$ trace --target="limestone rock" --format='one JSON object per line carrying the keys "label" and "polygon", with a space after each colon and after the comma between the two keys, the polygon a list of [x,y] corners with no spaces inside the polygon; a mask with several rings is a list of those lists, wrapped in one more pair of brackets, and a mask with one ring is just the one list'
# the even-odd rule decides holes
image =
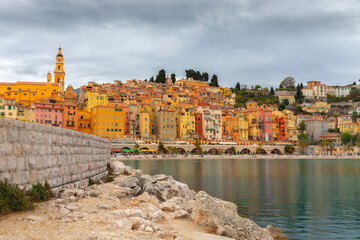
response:
{"label": "limestone rock", "polygon": [[190,215],[189,214],[187,211],[183,210],[178,210],[174,212],[174,217],[177,218],[186,218]]}
{"label": "limestone rock", "polygon": [[275,227],[271,225],[267,225],[266,228],[266,230],[268,230],[274,239],[275,240],[286,240],[288,239],[282,232],[280,228]]}
{"label": "limestone rock", "polygon": [[119,161],[113,161],[110,163],[110,167],[112,170],[114,175],[118,175],[126,173],[125,172],[127,167],[121,162]]}
{"label": "limestone rock", "polygon": [[29,216],[28,217],[27,215],[26,220],[37,222],[41,221],[45,221],[46,220],[42,217],[31,215]]}
{"label": "limestone rock", "polygon": [[192,236],[189,238],[186,239],[191,240],[231,240],[235,238],[230,238],[222,236],[211,234],[200,232],[196,232],[191,234]]}
{"label": "limestone rock", "polygon": [[99,204],[96,206],[100,209],[102,209],[106,210],[110,209],[110,206],[105,204]]}
{"label": "limestone rock", "polygon": [[144,213],[139,209],[126,209],[124,210],[117,210],[110,212],[114,215],[116,215],[122,217],[135,217],[144,219],[146,217]]}
{"label": "limestone rock", "polygon": [[201,190],[196,196],[195,203],[192,214],[192,218],[196,223],[210,227],[213,230],[219,235],[223,235],[227,236],[231,234],[231,237],[238,239],[259,240],[257,239],[272,240],[273,238],[268,231],[263,229],[250,220],[245,218],[240,217],[237,213],[237,208],[235,204],[221,200],[221,199],[214,198]]}
{"label": "limestone rock", "polygon": [[117,226],[118,227],[122,230],[125,231],[130,231],[132,229],[133,225],[133,224],[130,220],[124,219],[122,220],[116,221],[115,223]]}
{"label": "limestone rock", "polygon": [[149,213],[149,217],[152,221],[157,222],[161,220],[163,220],[161,219],[165,216],[164,215],[163,211],[157,211]]}
{"label": "limestone rock", "polygon": [[184,204],[184,199],[180,197],[175,197],[166,201],[160,205],[160,208],[164,211],[174,212],[175,211],[181,209]]}

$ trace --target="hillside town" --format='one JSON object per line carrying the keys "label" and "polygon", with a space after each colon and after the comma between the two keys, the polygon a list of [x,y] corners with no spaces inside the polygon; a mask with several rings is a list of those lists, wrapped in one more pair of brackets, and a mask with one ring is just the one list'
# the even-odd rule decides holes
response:
{"label": "hillside town", "polygon": [[[131,140],[138,140],[148,143],[170,142],[174,141],[192,143],[198,140],[201,144],[230,143],[239,145],[254,144],[274,144],[301,145],[301,136],[305,136],[307,144],[316,146],[311,150],[314,155],[330,150],[330,154],[341,154],[345,151],[354,152],[354,148],[360,141],[358,134],[360,130],[360,107],[356,103],[360,85],[355,83],[344,86],[330,86],[318,81],[308,81],[306,86],[298,85],[296,88],[294,79],[285,79],[277,90],[262,88],[258,86],[248,88],[239,84],[234,88],[223,87],[190,77],[178,79],[166,77],[163,83],[146,80],[129,80],[123,81],[115,80],[111,83],[101,83],[89,82],[77,91],[69,84],[65,90],[65,76],[64,59],[61,48],[58,50],[53,75],[49,72],[45,82],[0,82],[0,116],[3,117],[53,126],[95,135],[112,141]],[[263,101],[265,97],[268,101]]]}

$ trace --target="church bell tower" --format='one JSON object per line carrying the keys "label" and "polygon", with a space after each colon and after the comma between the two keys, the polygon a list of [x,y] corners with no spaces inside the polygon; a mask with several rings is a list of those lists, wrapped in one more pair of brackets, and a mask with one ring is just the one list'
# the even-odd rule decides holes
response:
{"label": "church bell tower", "polygon": [[56,57],[56,63],[54,73],[54,83],[58,83],[59,85],[59,94],[60,98],[64,99],[64,94],[65,88],[64,90],[65,80],[65,73],[64,68],[63,57],[61,49],[61,47],[59,47],[59,49],[58,53]]}

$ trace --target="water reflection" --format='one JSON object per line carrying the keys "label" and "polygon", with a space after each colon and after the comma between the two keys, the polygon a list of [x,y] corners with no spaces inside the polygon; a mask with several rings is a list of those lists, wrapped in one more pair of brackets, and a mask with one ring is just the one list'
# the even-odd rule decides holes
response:
{"label": "water reflection", "polygon": [[177,180],[187,183],[189,187],[198,191],[203,190],[217,197],[234,202],[238,205],[240,215],[249,217],[260,225],[264,227],[269,223],[280,227],[290,239],[360,239],[360,160],[288,160],[282,159],[276,160],[272,159],[266,160],[256,159],[240,160],[149,160],[143,161],[131,160],[123,161],[128,165],[141,169],[146,173],[153,174],[162,173],[171,175]]}

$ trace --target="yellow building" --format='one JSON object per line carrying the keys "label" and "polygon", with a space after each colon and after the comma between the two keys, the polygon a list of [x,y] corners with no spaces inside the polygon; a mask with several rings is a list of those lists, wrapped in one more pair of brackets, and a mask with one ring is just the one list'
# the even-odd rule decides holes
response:
{"label": "yellow building", "polygon": [[254,140],[256,140],[259,136],[259,130],[257,122],[256,113],[255,111],[250,111],[246,112],[246,117],[248,128],[248,138]]}
{"label": "yellow building", "polygon": [[65,74],[63,58],[61,47],[59,47],[59,49],[58,53],[56,57],[56,62],[54,72],[54,82],[59,85],[59,94],[61,99],[64,99],[65,87]]}
{"label": "yellow building", "polygon": [[5,99],[4,110],[4,115],[6,118],[15,119],[17,118],[17,109],[16,104],[14,99]]}
{"label": "yellow building", "polygon": [[224,87],[226,88],[221,88],[221,92],[224,94],[222,95],[229,96],[233,93],[232,92],[230,88]]}
{"label": "yellow building", "polygon": [[4,95],[0,94],[0,117],[5,117],[5,105],[4,107],[5,103],[5,100]]}
{"label": "yellow building", "polygon": [[31,106],[27,106],[25,110],[26,120],[26,121],[31,122],[35,122],[35,107]]}
{"label": "yellow building", "polygon": [[191,140],[193,139],[193,135],[195,132],[195,118],[194,109],[192,108],[184,108],[177,112],[177,137],[178,139],[187,140]]}
{"label": "yellow building", "polygon": [[280,94],[279,97],[279,102],[280,104],[284,102],[286,100],[288,100],[289,104],[291,104],[295,102],[295,98],[294,95],[284,94]]}
{"label": "yellow building", "polygon": [[249,130],[248,126],[248,122],[245,116],[239,116],[239,140],[241,141],[245,141],[249,140],[248,131]]}
{"label": "yellow building", "polygon": [[96,106],[107,106],[108,104],[108,99],[106,95],[107,94],[102,94],[97,92],[87,91],[86,93],[87,103],[86,107],[86,111],[91,112],[91,109]]}
{"label": "yellow building", "polygon": [[352,115],[339,115],[337,121],[338,119],[338,126],[342,125],[343,124],[352,123]]}
{"label": "yellow building", "polygon": [[[148,138],[153,137],[152,135],[154,134],[155,130],[155,112],[153,107],[149,104],[140,104],[139,108],[140,114],[139,124],[144,126],[142,126],[143,131],[142,132],[140,125],[139,128],[140,132],[140,136],[143,137]],[[148,127],[148,130],[144,130],[147,129]],[[140,117],[142,116],[143,118]],[[147,117],[147,121],[146,119]]]}
{"label": "yellow building", "polygon": [[140,136],[142,139],[146,139],[150,138],[151,134],[150,119],[150,112],[145,109],[141,109],[140,111],[139,122],[139,126]]}
{"label": "yellow building", "polygon": [[339,128],[341,133],[346,132],[348,132],[352,134],[358,133],[358,124],[356,123],[347,123],[339,125]]}
{"label": "yellow building", "polygon": [[285,118],[285,123],[287,131],[286,132],[286,140],[291,141],[297,141],[297,137],[298,133],[296,127],[296,119],[293,111],[289,110],[284,110]]}
{"label": "yellow building", "polygon": [[85,110],[79,110],[78,113],[78,131],[81,132],[85,133],[92,134],[91,123],[91,113]]}
{"label": "yellow building", "polygon": [[61,51],[61,48],[59,48],[59,52],[56,58],[56,69],[54,72],[55,78],[54,82],[51,82],[51,75],[52,74],[48,73],[46,82],[20,82],[12,83],[0,82],[0,94],[4,95],[7,98],[13,98],[17,103],[21,103],[26,106],[30,106],[31,102],[38,101],[41,99],[51,98],[55,98],[57,100],[62,100],[64,95],[65,74],[63,66],[63,59]]}
{"label": "yellow building", "polygon": [[96,106],[91,109],[91,125],[93,134],[104,138],[111,139],[116,139],[123,138],[125,131],[125,112],[122,107],[106,106]]}

